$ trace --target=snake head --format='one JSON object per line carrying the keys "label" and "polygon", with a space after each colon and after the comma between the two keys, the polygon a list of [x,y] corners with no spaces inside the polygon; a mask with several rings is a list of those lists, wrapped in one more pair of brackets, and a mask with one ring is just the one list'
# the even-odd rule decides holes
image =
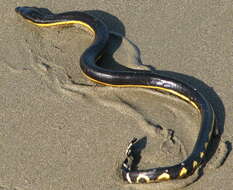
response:
{"label": "snake head", "polygon": [[34,22],[43,22],[44,19],[51,15],[53,15],[53,13],[51,13],[48,9],[33,7],[29,7],[23,6],[25,7],[16,7],[15,9],[16,13],[20,14],[20,15],[26,19],[30,20]]}

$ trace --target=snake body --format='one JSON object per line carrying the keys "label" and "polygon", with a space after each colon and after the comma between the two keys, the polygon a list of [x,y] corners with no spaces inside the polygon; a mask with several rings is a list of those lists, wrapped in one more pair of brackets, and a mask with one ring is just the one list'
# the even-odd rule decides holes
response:
{"label": "snake body", "polygon": [[200,92],[187,83],[157,71],[153,72],[140,70],[131,69],[126,71],[115,71],[102,68],[96,64],[97,59],[103,55],[106,44],[109,38],[109,31],[105,24],[101,21],[83,12],[74,11],[57,14],[52,13],[36,7],[18,7],[14,10],[25,19],[36,25],[43,27],[74,24],[80,24],[94,34],[95,37],[90,47],[85,50],[80,59],[80,66],[83,73],[86,77],[94,82],[107,86],[122,87],[139,87],[153,89],[171,94],[176,96],[187,102],[199,110],[201,117],[201,121],[200,130],[196,142],[192,151],[188,157],[180,163],[170,166],[139,170],[134,170],[129,163],[129,159],[132,146],[135,142],[135,140],[132,141],[128,147],[127,156],[122,165],[121,170],[123,179],[131,183],[146,183],[159,182],[167,180],[184,178],[192,175],[197,168],[202,165],[206,154],[208,144],[211,138],[213,132],[215,117],[212,106]]}

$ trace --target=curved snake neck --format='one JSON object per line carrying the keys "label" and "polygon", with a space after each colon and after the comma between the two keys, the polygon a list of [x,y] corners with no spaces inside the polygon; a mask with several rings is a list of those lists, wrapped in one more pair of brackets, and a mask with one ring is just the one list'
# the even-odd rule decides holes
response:
{"label": "curved snake neck", "polygon": [[165,180],[182,178],[190,176],[203,162],[206,152],[208,144],[212,135],[215,117],[214,112],[211,105],[199,91],[188,84],[175,78],[173,78],[158,71],[154,72],[137,70],[132,69],[129,71],[115,71],[102,68],[96,64],[96,61],[104,52],[105,47],[109,37],[109,31],[105,24],[99,20],[83,12],[73,11],[75,12],[68,12],[57,14],[52,13],[46,9],[44,9],[33,7],[17,7],[16,12],[33,24],[43,27],[72,24],[80,24],[96,35],[95,38],[90,47],[85,50],[80,59],[80,66],[85,76],[94,82],[109,86],[122,87],[135,87],[150,88],[158,90],[162,92],[167,92],[176,96],[191,104],[193,106],[200,111],[201,119],[201,125],[197,140],[191,154],[183,161],[175,165],[164,167],[154,168],[142,170],[133,170],[129,163],[129,159],[131,156],[132,146],[137,140],[133,139],[128,146],[127,151],[126,159],[124,160],[121,168],[123,179],[131,183],[147,183],[165,181]]}

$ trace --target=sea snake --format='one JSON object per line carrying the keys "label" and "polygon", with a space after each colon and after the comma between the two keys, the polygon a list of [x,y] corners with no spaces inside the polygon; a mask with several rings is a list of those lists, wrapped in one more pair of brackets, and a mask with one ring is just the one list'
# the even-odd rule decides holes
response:
{"label": "sea snake", "polygon": [[197,168],[202,165],[206,154],[208,144],[212,136],[213,130],[214,129],[215,115],[212,106],[200,92],[189,84],[185,82],[164,74],[159,71],[152,71],[130,69],[126,71],[118,71],[101,68],[96,62],[104,53],[105,47],[109,37],[109,32],[107,26],[101,21],[83,12],[76,11],[54,14],[41,8],[31,7],[18,7],[14,10],[25,19],[30,22],[38,26],[43,27],[62,25],[78,24],[89,30],[95,37],[91,45],[85,50],[80,59],[80,66],[84,75],[93,82],[108,86],[117,87],[139,87],[153,89],[174,95],[194,106],[200,112],[201,120],[200,130],[196,142],[192,151],[186,159],[176,165],[140,170],[132,169],[132,165],[128,163],[132,150],[132,145],[136,142],[136,138],[132,140],[127,149],[126,157],[121,167],[121,172],[124,180],[128,181],[130,183],[146,183],[159,182],[167,180],[184,178],[192,175]]}

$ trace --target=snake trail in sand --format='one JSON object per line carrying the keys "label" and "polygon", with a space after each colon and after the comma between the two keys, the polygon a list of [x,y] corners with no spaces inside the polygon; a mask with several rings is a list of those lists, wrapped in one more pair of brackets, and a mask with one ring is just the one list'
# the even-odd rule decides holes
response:
{"label": "snake trail in sand", "polygon": [[126,71],[116,71],[102,68],[95,63],[104,54],[105,46],[109,39],[109,32],[107,26],[101,21],[83,12],[75,11],[56,14],[47,11],[43,11],[43,9],[34,7],[18,7],[14,10],[25,19],[30,22],[41,27],[45,27],[61,25],[79,24],[94,34],[95,37],[90,47],[85,50],[80,59],[80,66],[83,73],[86,77],[96,83],[108,86],[117,87],[137,87],[153,89],[176,96],[192,105],[200,112],[201,120],[200,130],[196,142],[192,151],[188,157],[180,163],[170,166],[139,170],[134,170],[129,162],[132,150],[132,146],[137,140],[136,138],[132,140],[127,149],[127,156],[122,165],[121,168],[123,179],[131,183],[148,183],[159,182],[174,179],[179,179],[187,177],[193,174],[198,167],[203,164],[204,158],[206,154],[208,144],[212,136],[213,130],[214,129],[215,115],[211,105],[201,93],[190,85],[177,79],[161,73],[160,71],[152,71],[130,69]]}

